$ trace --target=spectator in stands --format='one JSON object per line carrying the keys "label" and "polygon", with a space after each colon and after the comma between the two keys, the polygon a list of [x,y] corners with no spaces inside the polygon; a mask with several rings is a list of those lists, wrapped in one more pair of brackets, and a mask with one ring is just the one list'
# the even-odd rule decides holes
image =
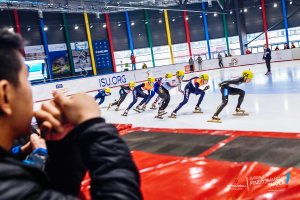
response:
{"label": "spectator in stands", "polygon": [[147,66],[144,62],[142,68],[143,69],[147,69]]}
{"label": "spectator in stands", "polygon": [[267,73],[264,75],[270,75],[271,73],[271,68],[270,64],[271,58],[271,50],[269,49],[267,44],[264,45],[264,50],[263,59],[265,60],[268,72],[267,70]]}
{"label": "spectator in stands", "polygon": [[296,48],[293,42],[291,44],[291,49]]}
{"label": "spectator in stands", "polygon": [[30,124],[33,116],[33,105],[32,94],[28,77],[28,68],[23,62],[20,50],[23,46],[23,38],[7,29],[0,29],[0,128],[0,180],[1,184],[0,191],[0,199],[46,199],[50,200],[59,199],[75,200],[79,192],[81,182],[88,169],[91,176],[91,193],[92,199],[100,199],[141,200],[142,196],[140,190],[140,180],[138,171],[132,159],[130,151],[125,143],[120,137],[116,129],[113,125],[106,124],[104,119],[100,117],[100,111],[92,96],[82,93],[73,95],[71,99],[56,91],[53,94],[55,99],[46,104],[43,104],[41,110],[37,110],[34,114],[40,127],[41,133],[47,144],[48,151],[38,146],[31,145],[32,154],[37,155],[41,158],[49,156],[46,163],[43,162],[41,167],[37,169],[35,160],[23,162],[9,152],[15,139],[29,135],[31,128]]}
{"label": "spectator in stands", "polygon": [[130,59],[132,63],[132,70],[135,70],[136,68],[136,58],[132,53]]}
{"label": "spectator in stands", "polygon": [[189,60],[190,69],[191,73],[194,72],[194,61],[192,57],[192,55]]}
{"label": "spectator in stands", "polygon": [[198,55],[197,59],[198,63],[199,71],[202,71],[202,59],[200,55]]}
{"label": "spectator in stands", "polygon": [[222,57],[220,53],[218,53],[219,67],[221,68],[225,67],[223,66]]}
{"label": "spectator in stands", "polygon": [[286,42],[284,48],[285,49],[290,49],[290,48]]}
{"label": "spectator in stands", "polygon": [[246,51],[246,54],[252,54],[252,53],[248,48]]}
{"label": "spectator in stands", "polygon": [[275,51],[278,51],[279,49],[278,44],[275,48]]}
{"label": "spectator in stands", "polygon": [[232,57],[231,53],[229,53],[229,57]]}
{"label": "spectator in stands", "polygon": [[225,57],[229,57],[228,56],[225,52]]}

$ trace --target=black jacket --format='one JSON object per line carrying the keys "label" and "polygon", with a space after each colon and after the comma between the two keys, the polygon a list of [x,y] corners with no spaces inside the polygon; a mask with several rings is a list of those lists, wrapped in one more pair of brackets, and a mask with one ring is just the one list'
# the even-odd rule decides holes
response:
{"label": "black jacket", "polygon": [[242,76],[238,77],[234,77],[228,80],[224,81],[220,83],[219,84],[220,87],[237,87],[243,83],[245,82],[244,79],[244,77]]}
{"label": "black jacket", "polygon": [[268,47],[267,49],[264,49],[263,59],[266,59],[271,60],[271,51]]}
{"label": "black jacket", "polygon": [[13,199],[13,200],[24,199],[31,199],[38,200],[43,199],[52,200],[56,199],[63,200],[74,200],[78,194],[80,189],[80,183],[88,169],[91,177],[91,193],[92,199],[111,200],[111,199],[130,200],[136,200],[143,199],[140,190],[140,180],[139,173],[131,157],[130,151],[125,143],[118,134],[116,128],[112,125],[106,124],[102,118],[96,118],[87,121],[74,128],[63,140],[47,142],[49,158],[46,164],[46,170],[42,171],[33,165],[21,162],[17,157],[0,147],[0,200]]}

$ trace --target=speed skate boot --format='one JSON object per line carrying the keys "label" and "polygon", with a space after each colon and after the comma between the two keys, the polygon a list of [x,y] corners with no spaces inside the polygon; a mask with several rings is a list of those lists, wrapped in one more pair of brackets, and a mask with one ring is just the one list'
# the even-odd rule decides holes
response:
{"label": "speed skate boot", "polygon": [[157,104],[153,103],[150,109],[156,109],[156,105]]}
{"label": "speed skate boot", "polygon": [[203,113],[201,108],[197,106],[195,107],[195,111],[192,112],[194,113]]}
{"label": "speed skate boot", "polygon": [[139,104],[135,109],[132,109],[135,111],[141,113],[140,106]]}
{"label": "speed skate boot", "polygon": [[156,117],[155,115],[155,118],[163,119],[162,115],[159,111]]}
{"label": "speed skate boot", "polygon": [[170,118],[176,118],[177,115],[174,111],[173,113],[172,111],[171,116],[167,116]]}
{"label": "speed skate boot", "polygon": [[219,121],[222,119],[217,116],[215,114],[212,118],[212,120],[208,120],[208,122],[215,122],[220,123],[223,121]]}
{"label": "speed skate boot", "polygon": [[250,115],[246,113],[245,114],[245,110],[241,110],[240,108],[236,108],[236,113],[232,115]]}
{"label": "speed skate boot", "polygon": [[118,107],[114,110],[117,111],[119,110],[119,106],[116,106]]}
{"label": "speed skate boot", "polygon": [[108,110],[112,107],[112,103],[110,104],[109,105],[107,109]]}
{"label": "speed skate boot", "polygon": [[168,114],[167,113],[167,112],[163,110],[161,110],[158,112],[162,115]]}
{"label": "speed skate boot", "polygon": [[123,114],[120,114],[123,116],[127,116],[128,114],[128,110],[125,110]]}
{"label": "speed skate boot", "polygon": [[142,108],[141,107],[141,111],[145,111],[147,104],[144,104]]}

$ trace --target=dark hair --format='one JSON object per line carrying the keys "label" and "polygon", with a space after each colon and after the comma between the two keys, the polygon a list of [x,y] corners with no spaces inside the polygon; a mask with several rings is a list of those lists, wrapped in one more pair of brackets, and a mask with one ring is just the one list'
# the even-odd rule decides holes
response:
{"label": "dark hair", "polygon": [[17,87],[19,83],[19,73],[21,69],[22,63],[21,59],[17,53],[17,51],[20,51],[24,44],[24,40],[23,39],[19,34],[9,31],[8,27],[3,29],[0,29],[0,80],[4,79],[11,83],[15,86]]}

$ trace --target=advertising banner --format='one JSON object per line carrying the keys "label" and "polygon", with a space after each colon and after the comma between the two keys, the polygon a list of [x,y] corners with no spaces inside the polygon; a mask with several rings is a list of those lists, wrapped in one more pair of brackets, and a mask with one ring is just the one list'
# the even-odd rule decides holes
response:
{"label": "advertising banner", "polygon": [[96,69],[111,68],[113,67],[111,57],[109,44],[108,40],[97,40],[99,41],[94,41],[92,42],[94,54],[95,59]]}
{"label": "advertising banner", "polygon": [[50,60],[54,78],[61,77],[67,77],[71,76],[70,64],[69,62],[67,48],[65,43],[61,44],[56,44],[48,45],[49,53]]}
{"label": "advertising banner", "polygon": [[26,46],[24,47],[25,57],[26,60],[45,59],[46,56],[45,55],[44,46],[42,45],[38,45],[36,46]]}
{"label": "advertising banner", "polygon": [[53,97],[53,91],[57,90],[61,92],[66,95],[71,95],[80,92],[87,92],[89,88],[88,87],[88,82],[89,80],[85,78],[81,78],[83,79],[78,79],[74,80],[51,83],[40,85],[33,86],[31,87],[34,101],[39,101],[43,100],[52,99]]}
{"label": "advertising banner", "polygon": [[281,50],[277,51],[272,51],[271,57],[272,55],[272,60],[270,61],[274,62],[283,61],[289,60],[292,60],[292,51],[290,50]]}
{"label": "advertising banner", "polygon": [[135,72],[131,71],[129,72],[117,73],[113,74],[100,76],[96,76],[91,78],[88,78],[88,90],[91,91],[96,90],[103,89],[107,87],[116,87],[122,85],[128,84],[131,81],[135,82],[136,81],[135,76]]}
{"label": "advertising banner", "polygon": [[89,48],[87,40],[83,42],[79,42],[71,43],[71,46],[74,64],[75,72],[79,73],[82,75],[92,74],[91,69],[92,71],[92,66],[91,61]]}
{"label": "advertising banner", "polygon": [[292,59],[300,59],[300,48],[296,48],[291,50],[292,54]]}

